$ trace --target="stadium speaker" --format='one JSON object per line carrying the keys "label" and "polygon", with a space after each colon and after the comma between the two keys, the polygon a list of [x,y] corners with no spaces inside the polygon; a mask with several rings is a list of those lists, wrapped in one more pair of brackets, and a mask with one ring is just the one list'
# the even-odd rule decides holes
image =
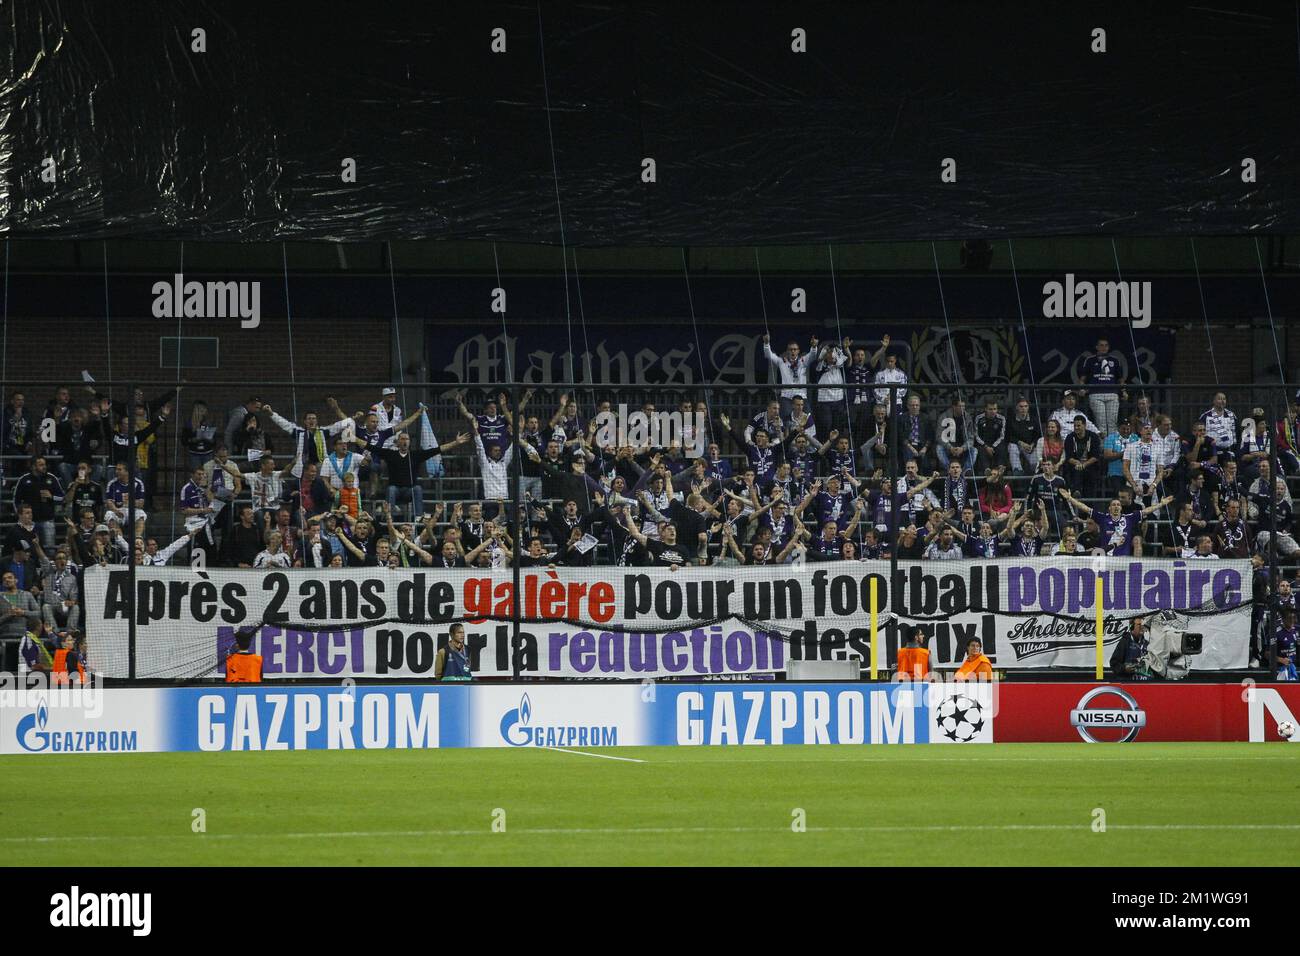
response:
{"label": "stadium speaker", "polygon": [[811,661],[791,660],[787,661],[786,681],[857,681],[861,679],[862,661],[857,658],[841,661]]}

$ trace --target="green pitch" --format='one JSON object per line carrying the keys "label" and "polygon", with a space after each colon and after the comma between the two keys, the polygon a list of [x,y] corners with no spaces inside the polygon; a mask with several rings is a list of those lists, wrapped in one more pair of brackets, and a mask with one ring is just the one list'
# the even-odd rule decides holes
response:
{"label": "green pitch", "polygon": [[[627,748],[593,751],[638,762],[547,750],[487,750],[95,755],[0,758],[0,856],[7,865],[489,865],[493,864],[734,865],[759,864],[950,865],[955,856],[967,865],[1292,865],[1300,852],[1300,827],[1291,811],[1300,795],[1300,748],[1284,744],[1136,744],[1132,745],[820,746],[705,748]],[[192,833],[193,811],[205,812],[206,833]]]}

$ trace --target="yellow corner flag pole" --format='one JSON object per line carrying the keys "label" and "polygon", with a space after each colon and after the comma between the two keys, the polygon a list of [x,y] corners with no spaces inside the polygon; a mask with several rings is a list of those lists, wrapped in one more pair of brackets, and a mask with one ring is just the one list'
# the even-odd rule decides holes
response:
{"label": "yellow corner flag pole", "polygon": [[1098,574],[1095,583],[1096,632],[1096,671],[1095,678],[1098,682],[1104,679],[1103,626],[1103,578]]}
{"label": "yellow corner flag pole", "polygon": [[877,681],[879,660],[878,623],[878,579],[874,575],[870,580],[870,619],[869,623],[870,629],[870,678],[872,682]]}

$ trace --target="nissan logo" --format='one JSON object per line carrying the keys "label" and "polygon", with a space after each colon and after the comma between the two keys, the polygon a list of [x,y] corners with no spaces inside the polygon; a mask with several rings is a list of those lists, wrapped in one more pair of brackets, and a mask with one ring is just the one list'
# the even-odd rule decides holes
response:
{"label": "nissan logo", "polygon": [[[1126,691],[1117,687],[1104,686],[1093,689],[1086,693],[1070,713],[1070,721],[1085,742],[1103,742],[1092,736],[1090,730],[1096,728],[1124,729],[1125,733],[1117,742],[1129,742],[1136,738],[1141,728],[1146,725],[1146,713],[1140,709],[1136,699]],[[1127,708],[1106,709],[1102,708],[1087,709],[1087,705],[1096,698],[1105,695],[1111,695],[1120,699]]]}

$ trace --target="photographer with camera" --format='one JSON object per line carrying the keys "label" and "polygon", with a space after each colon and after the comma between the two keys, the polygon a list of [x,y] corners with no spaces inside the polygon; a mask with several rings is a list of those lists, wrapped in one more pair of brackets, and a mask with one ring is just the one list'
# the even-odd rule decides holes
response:
{"label": "photographer with camera", "polygon": [[1139,616],[1132,619],[1128,628],[1117,643],[1110,659],[1111,679],[1117,681],[1136,681],[1149,680],[1151,675],[1143,661],[1149,647],[1149,639],[1143,618]]}

